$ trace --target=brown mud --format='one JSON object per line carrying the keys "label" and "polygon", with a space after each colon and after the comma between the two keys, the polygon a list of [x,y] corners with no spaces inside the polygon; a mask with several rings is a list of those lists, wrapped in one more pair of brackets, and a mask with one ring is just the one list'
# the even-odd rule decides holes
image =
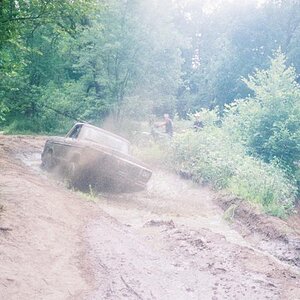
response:
{"label": "brown mud", "polygon": [[283,220],[272,216],[267,216],[244,201],[235,197],[230,197],[227,195],[217,195],[216,200],[225,211],[232,210],[232,227],[239,231],[241,233],[245,240],[249,241],[255,248],[268,252],[278,258],[278,259],[291,265],[300,268],[300,209],[297,207],[294,215],[287,220]]}
{"label": "brown mud", "polygon": [[[0,299],[300,299],[300,275],[294,251],[290,262],[267,247],[262,246],[267,237],[260,234],[257,218],[252,223],[250,216],[244,226],[234,221],[232,225],[223,219],[223,211],[214,201],[216,194],[207,188],[197,186],[176,176],[159,170],[155,171],[147,190],[139,193],[117,194],[102,194],[95,197],[66,189],[65,185],[40,169],[40,155],[45,139],[41,137],[0,137],[0,229],[0,251]],[[280,221],[293,236],[298,243],[300,234],[294,227],[299,225],[296,216],[287,222]],[[272,223],[268,223],[275,232],[270,240],[280,249],[282,243],[281,234]],[[261,215],[261,225],[266,220]],[[240,210],[234,210],[237,217]]]}

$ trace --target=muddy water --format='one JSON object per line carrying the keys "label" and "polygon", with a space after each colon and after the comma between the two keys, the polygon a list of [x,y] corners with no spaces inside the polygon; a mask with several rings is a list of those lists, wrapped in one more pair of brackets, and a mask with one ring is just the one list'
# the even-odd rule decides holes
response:
{"label": "muddy water", "polygon": [[[188,226],[191,230],[206,229],[223,236],[229,242],[241,246],[250,248],[259,253],[269,256],[280,264],[285,265],[285,263],[280,261],[271,255],[266,251],[262,251],[254,247],[238,232],[231,228],[230,224],[224,218],[224,213],[222,209],[214,203],[213,199],[216,195],[207,187],[202,187],[188,180],[185,180],[174,174],[156,169],[145,191],[134,193],[113,193],[93,194],[94,199],[103,210],[123,225],[140,230],[143,234],[145,225],[150,222],[166,223],[173,222],[177,225],[181,225]],[[58,184],[64,184],[56,175],[50,174],[41,169],[41,151],[25,151],[16,153],[15,157],[20,160],[27,166],[37,174],[44,177],[48,177],[52,180],[57,180]],[[298,268],[292,268],[295,272],[299,273]]]}
{"label": "muddy water", "polygon": [[148,189],[140,193],[113,195],[101,195],[98,197],[101,208],[124,224],[136,227],[140,227],[151,220],[156,221],[163,221],[167,222],[171,220],[179,225],[186,225],[193,229],[205,228],[222,235],[230,242],[240,245],[247,246],[248,244],[239,233],[231,229],[227,222],[223,219],[223,211],[213,203],[213,193],[207,188],[198,186],[189,181],[185,181],[175,175],[160,171],[156,171],[148,185]]}
{"label": "muddy water", "polygon": [[[165,224],[172,222],[177,225],[187,226],[192,231],[206,229],[214,233],[219,234],[229,242],[237,245],[249,248],[259,254],[265,255],[283,266],[287,267],[300,275],[300,270],[296,267],[292,267],[288,264],[271,255],[273,249],[266,249],[266,251],[257,248],[243,237],[240,233],[230,227],[230,223],[225,220],[223,210],[212,201],[216,195],[207,187],[202,187],[190,181],[184,180],[176,175],[157,170],[149,183],[146,191],[140,193],[111,195],[99,195],[97,198],[99,204],[103,210],[123,224],[137,229],[141,229],[140,232],[145,232],[144,228],[149,222]],[[146,231],[146,235],[150,233]]]}
{"label": "muddy water", "polygon": [[[160,171],[156,171],[148,185],[147,190],[139,193],[123,194],[109,194],[97,195],[97,201],[102,209],[122,223],[131,226],[140,227],[151,220],[168,221],[172,220],[178,224],[185,224],[195,229],[200,228],[206,228],[223,235],[230,242],[245,246],[248,244],[239,233],[231,229],[227,222],[223,219],[223,213],[221,209],[213,203],[213,195],[209,188],[200,187],[191,182],[183,180],[175,175]],[[43,175],[47,174],[41,168],[41,152],[25,153],[16,153],[16,158],[20,160],[35,172]]]}
{"label": "muddy water", "polygon": [[[288,267],[269,255],[253,248],[223,219],[223,211],[213,203],[214,194],[207,188],[197,186],[174,175],[160,171],[156,171],[146,191],[127,194],[103,194],[93,198],[95,205],[105,211],[109,217],[101,216],[91,219],[84,230],[87,245],[86,256],[94,271],[95,288],[86,299],[246,299],[300,299],[299,276]],[[18,156],[26,165],[39,174],[46,176],[40,169],[40,152],[30,152]]]}
{"label": "muddy water", "polygon": [[38,173],[42,174],[41,163],[41,154],[40,152],[36,152],[28,153],[24,152],[22,153],[18,153],[14,156],[18,159],[21,160],[24,164],[37,173]]}
{"label": "muddy water", "polygon": [[[110,227],[99,220],[89,225],[87,235],[90,243],[92,264],[101,262],[101,266],[107,273],[108,277],[103,277],[102,272],[96,272],[97,280],[102,283],[91,299],[97,299],[106,290],[104,299],[260,299],[286,299],[278,284],[278,279],[281,275],[276,273],[270,274],[276,268],[275,260],[251,248],[241,235],[231,229],[223,218],[220,209],[214,205],[212,192],[208,189],[198,187],[173,175],[159,171],[154,174],[147,191],[133,194],[103,195],[98,196],[98,205],[112,217]],[[114,220],[123,225],[113,229]],[[124,289],[128,284],[132,290]]]}

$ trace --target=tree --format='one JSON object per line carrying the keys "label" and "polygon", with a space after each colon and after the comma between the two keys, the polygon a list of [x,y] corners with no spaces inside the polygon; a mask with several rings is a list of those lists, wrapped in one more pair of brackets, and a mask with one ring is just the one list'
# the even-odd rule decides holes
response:
{"label": "tree", "polygon": [[287,55],[288,62],[294,64],[298,74],[300,71],[298,49],[300,34],[300,0],[273,1],[269,0],[258,6],[255,1],[233,1],[217,1],[213,2],[191,1],[179,9],[177,26],[191,39],[191,47],[182,51],[185,62],[183,66],[183,84],[179,90],[177,104],[179,112],[183,117],[187,112],[204,107],[211,107],[218,106],[222,109],[225,104],[239,98],[244,98],[253,92],[243,84],[241,78],[252,72],[257,68],[266,68],[268,64],[268,57],[272,55],[272,51],[280,46]]}
{"label": "tree", "polygon": [[158,112],[164,109],[173,111],[176,93],[180,78],[180,67],[181,63],[179,47],[180,39],[172,25],[167,9],[161,9],[162,5],[167,6],[158,1],[151,5],[146,1],[122,1],[117,0],[109,2],[105,10],[96,13],[91,21],[91,25],[88,30],[84,31],[76,45],[76,49],[73,53],[74,61],[74,70],[81,75],[79,80],[86,91],[88,101],[93,103],[90,118],[98,119],[97,112],[101,111],[99,105],[108,112],[112,112],[116,121],[120,121],[122,114],[122,108],[126,103],[128,98],[138,97],[139,101],[138,107],[147,107]]}
{"label": "tree", "polygon": [[287,67],[286,62],[287,58],[279,49],[271,61],[271,66],[266,70],[256,70],[255,74],[244,80],[247,85],[254,93],[253,97],[235,102],[227,108],[227,114],[224,123],[224,127],[231,131],[231,135],[243,142],[247,147],[250,154],[261,157],[264,161],[269,162],[276,161],[284,168],[295,174],[297,167],[297,164],[300,160],[300,87],[296,81],[296,72],[294,66]]}
{"label": "tree", "polygon": [[82,27],[85,21],[85,15],[90,7],[90,1],[81,1],[71,2],[67,0],[63,1],[46,1],[42,0],[26,1],[18,0],[20,1],[3,0],[0,6],[0,91],[0,104],[8,113],[7,118],[9,123],[18,118],[37,118],[39,113],[37,105],[44,87],[52,79],[57,80],[57,70],[62,67],[58,66],[61,58],[57,55],[57,49],[58,41],[69,36],[74,38],[76,34]]}

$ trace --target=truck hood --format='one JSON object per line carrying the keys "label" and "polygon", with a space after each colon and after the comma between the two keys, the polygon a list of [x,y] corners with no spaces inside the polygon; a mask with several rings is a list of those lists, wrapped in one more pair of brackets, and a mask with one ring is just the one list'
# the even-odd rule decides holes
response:
{"label": "truck hood", "polygon": [[53,137],[46,141],[49,142],[56,142],[64,144],[69,144],[70,146],[79,147],[85,147],[104,152],[109,155],[111,155],[119,158],[132,163],[140,166],[150,171],[151,171],[150,167],[138,159],[133,156],[129,154],[118,151],[102,145],[101,144],[90,141],[81,140],[79,139],[75,141],[69,140],[64,137]]}

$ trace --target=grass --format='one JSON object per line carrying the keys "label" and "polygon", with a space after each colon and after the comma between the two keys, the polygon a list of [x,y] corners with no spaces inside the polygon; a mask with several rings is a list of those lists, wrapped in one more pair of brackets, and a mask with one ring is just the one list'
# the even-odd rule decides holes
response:
{"label": "grass", "polygon": [[258,206],[265,212],[272,215],[280,217],[285,217],[292,209],[296,199],[297,187],[295,183],[291,181],[281,169],[274,165],[265,163],[258,159],[247,155],[245,149],[240,145],[232,143],[229,137],[219,128],[208,128],[199,132],[188,131],[178,135],[174,139],[170,149],[169,164],[177,171],[184,171],[191,174],[192,179],[200,183],[212,185],[215,189],[219,190],[223,189],[232,194],[250,202]]}

